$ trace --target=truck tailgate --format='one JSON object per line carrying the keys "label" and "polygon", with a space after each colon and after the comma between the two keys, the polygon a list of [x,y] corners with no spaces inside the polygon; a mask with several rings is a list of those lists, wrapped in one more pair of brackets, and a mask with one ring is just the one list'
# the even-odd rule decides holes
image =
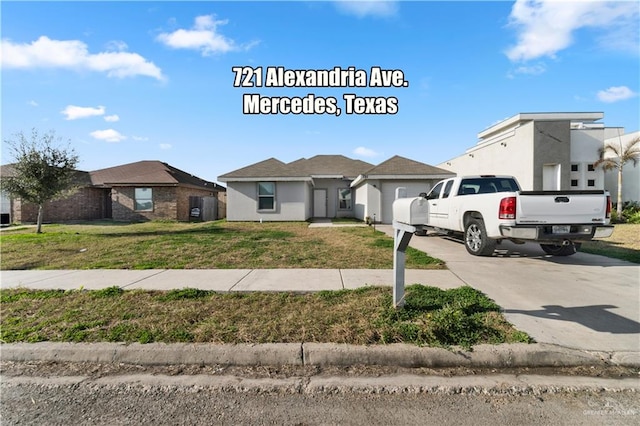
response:
{"label": "truck tailgate", "polygon": [[520,224],[572,224],[605,223],[607,201],[606,200],[605,191],[521,191],[517,197],[516,222]]}

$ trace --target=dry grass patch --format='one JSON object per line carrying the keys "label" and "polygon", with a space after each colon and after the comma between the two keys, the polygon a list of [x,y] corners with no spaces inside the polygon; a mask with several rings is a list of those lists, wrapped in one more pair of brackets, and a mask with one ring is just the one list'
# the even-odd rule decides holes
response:
{"label": "dry grass patch", "polygon": [[16,289],[3,291],[0,297],[1,309],[0,326],[2,343],[50,341],[75,342],[167,342],[261,343],[330,342],[363,345],[404,342],[421,345],[442,346],[458,345],[467,347],[481,343],[530,342],[530,338],[507,323],[496,304],[481,293],[469,287],[446,290],[416,285],[406,287],[406,308],[399,310],[392,309],[392,293],[390,288],[368,287],[355,290],[327,291],[310,294],[284,293],[238,293],[222,294],[204,290],[186,289],[166,292],[133,290],[127,291],[113,287],[97,291],[43,291]]}
{"label": "dry grass patch", "polygon": [[[78,225],[45,225],[43,234],[36,234],[31,230],[3,231],[0,235],[2,261],[1,268],[7,270],[34,269],[184,269],[248,268],[253,269],[284,268],[357,268],[390,269],[393,263],[393,239],[368,227],[309,228],[307,223],[243,223],[220,221],[203,223],[153,222],[135,224],[93,223]],[[443,262],[411,248],[407,253],[407,268],[443,268]]]}

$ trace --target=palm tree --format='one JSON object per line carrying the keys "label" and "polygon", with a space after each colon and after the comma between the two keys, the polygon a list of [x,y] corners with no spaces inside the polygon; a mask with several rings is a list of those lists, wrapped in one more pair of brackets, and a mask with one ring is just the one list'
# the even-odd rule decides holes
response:
{"label": "palm tree", "polygon": [[640,160],[640,137],[636,137],[624,146],[620,137],[618,137],[619,143],[609,142],[599,149],[600,159],[594,163],[594,167],[600,166],[605,170],[610,170],[617,169],[618,173],[617,198],[617,213],[619,219],[622,215],[622,192],[623,170],[624,164],[632,160],[634,168]]}

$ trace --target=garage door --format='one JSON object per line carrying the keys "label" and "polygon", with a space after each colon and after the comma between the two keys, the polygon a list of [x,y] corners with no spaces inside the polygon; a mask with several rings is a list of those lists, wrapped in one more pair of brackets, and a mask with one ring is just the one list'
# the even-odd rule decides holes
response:
{"label": "garage door", "polygon": [[382,218],[380,219],[382,223],[391,224],[393,219],[392,208],[392,204],[395,199],[395,188],[402,187],[406,188],[406,193],[407,197],[415,197],[423,192],[427,192],[431,187],[430,183],[422,182],[410,182],[394,181],[392,182],[383,182],[381,186],[381,206]]}

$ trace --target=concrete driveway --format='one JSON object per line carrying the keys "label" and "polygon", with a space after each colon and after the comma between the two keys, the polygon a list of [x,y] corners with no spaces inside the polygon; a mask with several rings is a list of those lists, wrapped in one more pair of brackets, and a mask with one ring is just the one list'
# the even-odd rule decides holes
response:
{"label": "concrete driveway", "polygon": [[[506,318],[519,329],[526,332],[538,342],[554,344],[572,348],[597,351],[640,351],[640,265],[581,252],[569,257],[554,257],[546,255],[537,244],[516,245],[510,242],[503,242],[492,257],[478,257],[468,254],[462,242],[437,236],[430,235],[425,237],[413,236],[409,245],[447,262],[448,269],[465,283],[485,293],[503,308]],[[378,228],[392,237],[393,227],[385,225]]]}

